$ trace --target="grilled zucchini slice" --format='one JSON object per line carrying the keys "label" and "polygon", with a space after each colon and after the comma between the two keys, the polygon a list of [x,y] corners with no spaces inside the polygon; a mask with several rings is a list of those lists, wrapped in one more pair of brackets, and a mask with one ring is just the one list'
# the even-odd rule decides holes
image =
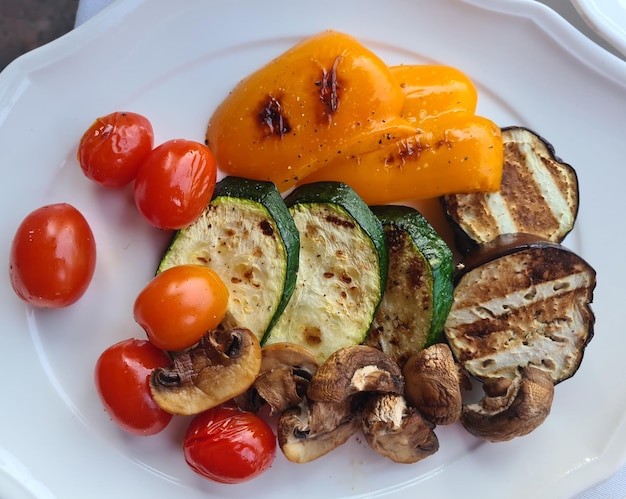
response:
{"label": "grilled zucchini slice", "polygon": [[230,176],[221,180],[216,186],[212,200],[201,216],[192,224],[176,233],[158,268],[159,272],[176,265],[193,263],[207,266],[219,274],[230,291],[226,315],[222,324],[227,328],[242,327],[250,329],[262,343],[284,309],[294,290],[298,265],[299,243],[298,231],[281,196],[273,183]]}
{"label": "grilled zucchini slice", "polygon": [[300,260],[295,292],[285,310],[270,333],[266,343],[289,342],[299,344],[312,352],[321,364],[332,353],[344,346],[363,343],[382,296],[386,281],[388,261],[386,239],[380,222],[361,198],[348,185],[338,182],[317,182],[298,187],[285,200],[300,235]]}
{"label": "grilled zucchini slice", "polygon": [[365,343],[380,349],[402,366],[409,357],[438,340],[453,301],[453,255],[450,248],[417,209],[406,206],[372,206],[372,211],[382,222],[388,243],[389,265],[386,289]]}

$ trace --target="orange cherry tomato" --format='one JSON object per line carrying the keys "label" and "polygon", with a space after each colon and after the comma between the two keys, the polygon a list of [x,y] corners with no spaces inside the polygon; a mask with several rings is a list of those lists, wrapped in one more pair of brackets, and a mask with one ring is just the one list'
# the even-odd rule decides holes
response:
{"label": "orange cherry tomato", "polygon": [[266,422],[253,413],[241,411],[233,403],[213,408],[194,417],[184,437],[183,448],[187,464],[197,473],[205,478],[222,483],[232,484],[244,482],[260,475],[270,467],[276,456],[276,439],[272,430]]}
{"label": "orange cherry tomato", "polygon": [[110,346],[100,356],[95,366],[94,377],[98,394],[105,409],[113,421],[123,430],[136,435],[153,435],[164,429],[172,419],[172,415],[159,407],[153,399],[150,391],[149,380],[154,368],[170,366],[171,362],[169,356],[146,340],[127,339]]}
{"label": "orange cherry tomato", "polygon": [[99,184],[109,188],[118,188],[130,183],[136,176],[139,166],[153,148],[154,136],[152,125],[148,119],[140,114],[129,112],[115,112],[105,116],[97,118],[81,138],[77,154],[78,161],[85,175],[90,179]]}
{"label": "orange cherry tomato", "polygon": [[95,268],[96,256],[96,243],[91,229],[83,215],[73,206],[63,203],[42,206],[30,213],[18,227],[11,246],[9,274],[12,286],[16,294],[27,303],[42,308],[59,308],[73,304],[84,294],[92,279]]}
{"label": "orange cherry tomato", "polygon": [[217,274],[210,269],[199,265],[179,265],[168,269],[156,275],[139,294],[134,305],[134,318],[145,330],[149,339],[156,347],[170,351],[182,350],[193,345],[207,332],[216,328],[225,316],[229,296],[228,289]]}
{"label": "orange cherry tomato", "polygon": [[213,155],[207,146],[198,142],[181,139],[174,139],[157,146],[147,157],[138,171],[135,183],[135,199],[138,209],[150,224],[160,229],[179,229],[193,222],[202,212],[210,201],[216,184],[217,168]]}

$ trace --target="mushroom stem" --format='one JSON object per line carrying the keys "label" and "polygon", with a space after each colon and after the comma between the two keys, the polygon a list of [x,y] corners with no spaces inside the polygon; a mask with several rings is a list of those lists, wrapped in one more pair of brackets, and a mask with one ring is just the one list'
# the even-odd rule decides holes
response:
{"label": "mushroom stem", "polygon": [[335,352],[322,364],[309,385],[306,395],[313,400],[329,402],[341,402],[358,393],[402,393],[404,389],[404,380],[399,366],[387,355],[376,348],[363,345],[354,345],[339,349]]}
{"label": "mushroom stem", "polygon": [[534,430],[544,422],[550,412],[554,393],[554,383],[550,374],[542,370],[531,366],[527,366],[521,370],[520,374],[513,380],[503,378],[488,382],[483,387],[486,396],[478,403],[465,405],[462,410],[461,422],[468,432],[479,438],[494,442],[506,441],[516,437],[526,435]]}
{"label": "mushroom stem", "polygon": [[321,365],[309,383],[306,397],[299,405],[284,412],[279,419],[277,430],[279,445],[288,460],[299,463],[308,462],[324,455],[342,444],[357,431],[361,423],[361,410],[368,397],[374,393],[389,393],[402,394],[404,387],[404,381],[399,367],[390,357],[376,348],[360,345],[354,345],[338,349]]}
{"label": "mushroom stem", "polygon": [[439,441],[434,431],[435,425],[423,418],[415,408],[408,406],[403,396],[394,394],[377,394],[370,397],[363,410],[362,423],[362,429],[367,441],[372,448],[380,454],[398,463],[413,463],[421,460],[435,453],[439,448]]}
{"label": "mushroom stem", "polygon": [[305,399],[297,406],[289,409],[282,414],[277,425],[277,433],[279,446],[287,459],[296,463],[306,463],[319,458],[346,442],[352,435],[358,431],[360,419],[358,411],[353,410],[348,402],[330,403],[310,401]]}
{"label": "mushroom stem", "polygon": [[304,399],[310,380],[317,371],[319,365],[312,353],[300,346],[290,343],[277,343],[263,347],[261,367],[259,374],[251,387],[244,393],[235,399],[240,408],[253,412],[258,411],[263,404],[268,404],[272,415],[280,414],[287,409],[298,405]]}

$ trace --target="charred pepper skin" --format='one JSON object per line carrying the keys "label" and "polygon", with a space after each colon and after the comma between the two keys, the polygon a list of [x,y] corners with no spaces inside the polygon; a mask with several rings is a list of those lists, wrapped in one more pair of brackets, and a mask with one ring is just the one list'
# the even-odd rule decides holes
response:
{"label": "charred pepper skin", "polygon": [[218,107],[210,119],[206,137],[221,169],[227,174],[274,182],[282,192],[313,171],[322,167],[336,155],[371,149],[388,134],[398,137],[411,135],[413,127],[400,118],[404,101],[404,93],[388,67],[381,59],[351,36],[334,31],[325,31],[299,43],[240,82]]}
{"label": "charred pepper skin", "polygon": [[477,91],[470,79],[458,69],[442,65],[408,65],[388,66],[375,54],[351,36],[335,31],[326,31],[304,40],[242,80],[218,107],[209,122],[205,139],[225,174],[273,182],[282,193],[297,185],[319,181],[338,181],[351,185],[368,204],[385,204],[399,201],[432,198],[455,192],[494,192],[500,187],[503,159],[501,129],[489,119],[476,115]]}

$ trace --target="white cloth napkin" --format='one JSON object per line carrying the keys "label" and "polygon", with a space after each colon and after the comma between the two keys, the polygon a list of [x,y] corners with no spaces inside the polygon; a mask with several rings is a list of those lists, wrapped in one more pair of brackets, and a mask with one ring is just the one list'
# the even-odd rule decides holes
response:
{"label": "white cloth napkin", "polygon": [[[624,466],[619,473],[609,480],[575,497],[575,499],[626,499],[626,466]],[[79,0],[75,23],[76,27],[88,20],[107,6],[116,0]],[[580,19],[569,19],[574,14],[568,2],[564,1],[557,2],[553,1],[543,1],[574,25],[580,29],[584,29],[581,25]]]}

